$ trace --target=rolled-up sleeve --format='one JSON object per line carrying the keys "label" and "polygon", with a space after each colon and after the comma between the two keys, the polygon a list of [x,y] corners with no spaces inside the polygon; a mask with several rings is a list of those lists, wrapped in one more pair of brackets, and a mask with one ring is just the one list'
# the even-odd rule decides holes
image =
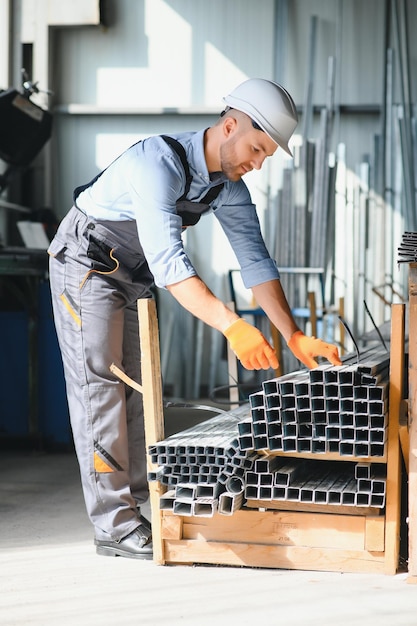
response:
{"label": "rolled-up sleeve", "polygon": [[216,209],[214,213],[221,225],[235,253],[241,269],[242,280],[247,289],[268,281],[279,278],[279,273],[276,263],[270,256],[263,239],[255,206],[251,201],[249,193],[243,183],[234,186],[234,192],[230,194],[227,203],[223,204]]}

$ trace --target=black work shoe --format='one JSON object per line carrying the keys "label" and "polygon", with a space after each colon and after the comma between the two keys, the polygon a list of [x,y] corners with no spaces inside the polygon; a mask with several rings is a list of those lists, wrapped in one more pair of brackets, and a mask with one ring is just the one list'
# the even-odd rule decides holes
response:
{"label": "black work shoe", "polygon": [[153,553],[152,538],[144,526],[140,525],[131,533],[119,541],[103,540],[99,540],[95,539],[96,550],[97,554],[107,556],[120,556],[129,558],[144,559],[153,559]]}

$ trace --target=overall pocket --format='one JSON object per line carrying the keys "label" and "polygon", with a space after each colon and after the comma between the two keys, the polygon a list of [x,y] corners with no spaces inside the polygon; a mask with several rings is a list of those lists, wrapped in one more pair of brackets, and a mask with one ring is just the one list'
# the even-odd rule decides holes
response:
{"label": "overall pocket", "polygon": [[112,273],[121,268],[132,283],[142,283],[148,286],[153,283],[153,277],[150,271],[138,237],[136,223],[132,221],[110,222],[95,221],[88,224],[83,234],[88,241],[87,255],[91,262],[92,271],[103,273]]}
{"label": "overall pocket", "polygon": [[64,253],[67,247],[66,243],[55,236],[51,242],[48,248],[47,252],[49,256],[61,261],[63,260]]}
{"label": "overall pocket", "polygon": [[91,261],[91,268],[92,270],[104,273],[108,272],[112,272],[116,270],[118,266],[118,262],[113,255],[113,248],[105,243],[96,239],[90,234],[87,252],[87,256]]}

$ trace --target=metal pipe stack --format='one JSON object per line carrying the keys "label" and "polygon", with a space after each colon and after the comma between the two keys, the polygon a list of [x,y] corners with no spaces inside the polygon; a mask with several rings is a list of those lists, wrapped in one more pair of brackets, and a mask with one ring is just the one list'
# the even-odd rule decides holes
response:
{"label": "metal pipe stack", "polygon": [[[323,365],[311,371],[302,370],[263,382],[262,390],[249,396],[249,403],[229,412],[224,412],[183,432],[173,435],[149,448],[149,456],[158,469],[148,474],[149,480],[158,480],[169,489],[160,499],[160,508],[182,516],[212,516],[216,513],[231,515],[249,500],[294,502],[316,504],[384,508],[386,492],[386,471],[384,461],[387,435],[389,355],[384,349],[371,347],[360,355],[346,357],[342,366]],[[315,458],[294,458],[291,453],[319,455]],[[347,460],[326,457],[330,452]]]}
{"label": "metal pipe stack", "polygon": [[246,472],[246,479],[245,496],[246,500],[298,502],[308,504],[322,504],[367,507],[383,508],[385,504],[386,486],[386,473],[384,464],[368,464],[334,461],[325,463],[316,460],[295,458],[273,457],[274,461],[273,467],[267,468],[264,459],[259,459],[260,467],[256,460],[254,470]]}
{"label": "metal pipe stack", "polygon": [[398,263],[413,263],[417,262],[417,232],[407,232],[403,233],[401,244],[398,249]]}
{"label": "metal pipe stack", "polygon": [[301,371],[264,382],[262,391],[250,395],[251,418],[243,421],[238,425],[239,435],[239,445],[242,450],[262,450],[318,454],[333,453],[348,457],[384,457],[387,432],[389,354],[378,348],[365,351],[361,362],[352,365],[349,359],[341,367],[322,366],[310,371]]}
{"label": "metal pipe stack", "polygon": [[148,474],[148,480],[157,480],[171,488],[160,498],[160,509],[171,510],[178,515],[211,517],[217,511],[228,516],[243,505],[244,473],[252,468],[255,456],[253,453],[240,450],[238,443],[238,423],[250,414],[249,404],[232,411],[220,414],[183,432],[173,435],[149,448],[151,462],[159,466],[156,472]]}

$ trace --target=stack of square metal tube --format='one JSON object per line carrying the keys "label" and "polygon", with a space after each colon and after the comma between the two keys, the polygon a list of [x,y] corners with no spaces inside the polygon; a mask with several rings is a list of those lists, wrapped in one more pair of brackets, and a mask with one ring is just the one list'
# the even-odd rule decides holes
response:
{"label": "stack of square metal tube", "polygon": [[408,232],[406,231],[403,235],[401,244],[398,249],[398,263],[413,263],[417,262],[417,232]]}
{"label": "stack of square metal tube", "polygon": [[149,480],[158,480],[170,489],[160,498],[160,509],[169,510],[180,515],[211,516],[217,511],[228,516],[243,505],[244,480],[245,473],[252,468],[256,455],[251,451],[240,451],[238,441],[238,423],[249,415],[249,405],[245,405],[233,411],[224,412],[183,432],[173,435],[149,448],[150,460],[159,467],[155,472],[148,474]]}
{"label": "stack of square metal tube", "polygon": [[336,453],[342,456],[367,457],[384,457],[387,432],[388,393],[388,377],[389,355],[385,350],[371,349],[366,352],[366,360],[355,364],[348,363],[338,367],[322,366],[310,371],[301,371],[264,382],[262,391],[250,395],[251,417],[239,425],[239,445],[241,450],[264,450],[289,452]]}
{"label": "stack of square metal tube", "polygon": [[334,461],[325,463],[315,460],[274,456],[261,458],[255,461],[254,470],[246,472],[244,496],[247,501],[264,501],[267,508],[267,501],[275,501],[296,502],[308,504],[355,506],[383,508],[385,504],[386,486],[386,475],[385,466],[381,464],[341,462]]}
{"label": "stack of square metal tube", "polygon": [[[260,501],[262,506],[273,500],[304,503],[372,507],[385,507],[386,473],[384,461],[386,447],[388,412],[388,383],[389,355],[385,349],[369,348],[360,355],[347,357],[341,367],[324,365],[310,371],[301,370],[262,383],[262,390],[249,396],[249,403],[231,411],[223,412],[183,432],[174,435],[148,448],[151,460],[158,468],[148,475],[149,480],[158,480],[169,488],[160,498],[160,508],[185,516],[212,516],[217,512],[229,516],[248,501]],[[290,453],[306,453],[310,458],[293,458]]]}

